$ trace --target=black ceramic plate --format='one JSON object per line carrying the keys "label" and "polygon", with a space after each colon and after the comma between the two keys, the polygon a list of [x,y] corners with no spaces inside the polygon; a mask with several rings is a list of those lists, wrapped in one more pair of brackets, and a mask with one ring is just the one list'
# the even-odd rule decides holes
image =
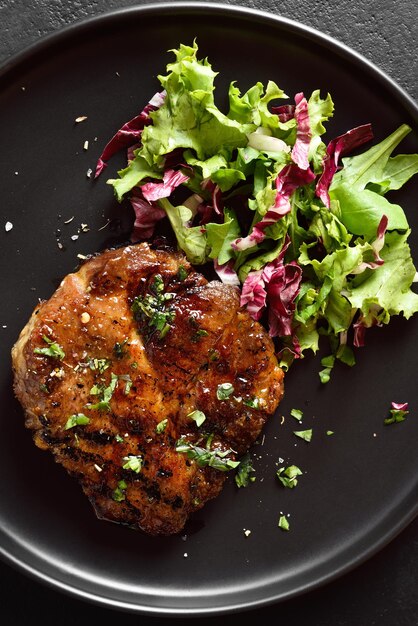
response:
{"label": "black ceramic plate", "polygon": [[[103,175],[95,184],[86,176],[110,135],[125,121],[135,115],[158,88],[157,76],[171,57],[165,51],[197,38],[201,53],[208,56],[219,74],[218,97],[232,79],[244,90],[257,81],[275,80],[289,95],[318,88],[333,95],[337,114],[328,125],[328,138],[370,120],[378,141],[405,121],[417,130],[418,109],[394,83],[359,56],[335,42],[300,25],[266,14],[217,6],[169,4],[124,11],[80,24],[45,40],[6,65],[0,73],[0,117],[1,121],[0,180],[2,309],[0,324],[1,349],[0,528],[1,553],[13,564],[60,589],[97,602],[140,612],[186,615],[232,611],[284,599],[324,583],[361,562],[394,537],[416,514],[418,477],[415,373],[418,365],[418,319],[393,319],[390,326],[370,331],[354,369],[337,367],[330,384],[320,387],[317,357],[296,363],[287,377],[286,395],[277,417],[268,423],[263,444],[254,448],[257,481],[247,489],[237,490],[231,477],[222,495],[194,517],[182,536],[155,538],[98,520],[77,484],[45,453],[35,448],[23,424],[23,413],[13,397],[9,351],[39,298],[49,298],[63,276],[77,267],[77,254],[88,254],[127,240],[132,218],[129,207],[117,205]],[[416,230],[410,242],[416,259],[418,249],[417,180],[395,194]],[[274,478],[278,459],[297,464],[305,472],[296,490],[284,490]],[[382,425],[392,401],[409,401],[411,414],[405,422],[389,427]],[[297,426],[289,414],[292,407],[304,410],[303,428],[314,428],[310,445],[291,434]],[[289,514],[291,529],[287,534],[276,526],[280,513]],[[404,141],[403,152],[418,151],[416,131]],[[123,161],[113,160],[106,173],[112,176]],[[81,114],[89,118],[81,124],[73,122]],[[88,225],[89,232],[78,232],[82,223]],[[5,223],[10,221],[14,227],[6,233]]]}

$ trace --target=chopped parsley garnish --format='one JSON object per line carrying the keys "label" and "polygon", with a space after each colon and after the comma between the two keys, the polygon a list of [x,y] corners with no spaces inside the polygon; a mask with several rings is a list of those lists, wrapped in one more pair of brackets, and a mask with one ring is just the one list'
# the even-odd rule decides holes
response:
{"label": "chopped parsley garnish", "polygon": [[201,411],[196,409],[187,415],[187,417],[194,421],[195,421],[196,425],[199,427],[203,424],[206,419],[206,417],[205,413]]}
{"label": "chopped parsley garnish", "polygon": [[162,420],[157,424],[156,429],[155,429],[157,434],[160,434],[164,432],[167,426],[168,422],[168,418],[166,418]]}
{"label": "chopped parsley garnish", "polygon": [[110,384],[106,387],[101,385],[94,385],[90,390],[90,395],[96,395],[101,396],[100,401],[97,403],[87,405],[91,409],[96,409],[106,411],[110,411],[110,401],[116,388],[118,381],[119,377],[112,372],[111,375],[111,380]]}
{"label": "chopped parsley garnish", "polygon": [[124,438],[121,435],[117,434],[115,436],[115,441],[118,443],[122,443],[124,442]]}
{"label": "chopped parsley garnish", "polygon": [[128,352],[124,349],[129,339],[125,339],[122,343],[118,342],[115,343],[113,349],[113,353],[117,359],[122,359],[127,353]]}
{"label": "chopped parsley garnish", "polygon": [[211,348],[208,352],[208,358],[210,362],[213,362],[219,360],[220,356],[220,354],[218,350]]}
{"label": "chopped parsley garnish", "polygon": [[259,409],[260,407],[260,399],[257,397],[251,397],[253,398],[245,399],[243,401],[244,405],[248,406],[255,409]]}
{"label": "chopped parsley garnish", "polygon": [[164,338],[170,329],[175,317],[175,311],[170,309],[166,309],[166,305],[175,295],[171,293],[164,293],[164,283],[161,275],[157,274],[154,278],[153,282],[150,287],[150,292],[144,296],[137,296],[132,303],[131,309],[136,320],[147,325],[148,335],[158,331],[160,339]]}
{"label": "chopped parsley garnish", "polygon": [[40,383],[39,389],[43,392],[47,394],[51,393],[47,385],[43,383],[41,385]]}
{"label": "chopped parsley garnish", "polygon": [[199,329],[192,335],[191,339],[192,343],[197,343],[200,341],[201,337],[208,336],[209,332],[204,329]]}
{"label": "chopped parsley garnish", "polygon": [[230,449],[224,451],[217,449],[211,450],[210,448],[212,437],[208,436],[206,444],[206,447],[204,448],[186,441],[182,436],[176,443],[176,451],[187,455],[190,460],[195,460],[200,467],[208,466],[221,471],[229,471],[236,468],[241,463],[238,461],[234,461],[227,456],[234,451]]}
{"label": "chopped parsley garnish", "polygon": [[278,527],[285,531],[289,531],[290,530],[290,526],[288,520],[285,515],[281,515],[279,518],[278,523]]}
{"label": "chopped parsley garnish", "polygon": [[293,431],[294,435],[305,440],[305,441],[310,442],[312,438],[312,429],[306,429],[308,430],[298,431]]}
{"label": "chopped parsley garnish", "polygon": [[235,483],[239,488],[243,487],[247,487],[250,483],[256,480],[255,476],[252,476],[251,473],[255,472],[250,455],[247,452],[241,459],[240,464],[235,475]]}
{"label": "chopped parsley garnish", "polygon": [[88,424],[90,420],[87,416],[82,413],[77,413],[79,414],[74,414],[69,417],[65,425],[64,430],[67,430],[79,425],[84,425]]}
{"label": "chopped parsley garnish", "polygon": [[53,358],[61,360],[65,358],[65,353],[61,346],[45,335],[43,337],[44,342],[48,344],[48,347],[39,348],[35,348],[34,351],[35,354],[39,354],[43,356],[47,356]]}
{"label": "chopped parsley garnish", "polygon": [[326,433],[327,436],[330,436],[334,434],[334,431],[330,430],[327,430]]}
{"label": "chopped parsley garnish", "polygon": [[111,366],[111,361],[105,358],[101,359],[95,358],[90,358],[87,363],[88,367],[92,370],[96,370],[100,373],[102,373]]}
{"label": "chopped parsley garnish", "polygon": [[117,502],[121,502],[121,501],[125,500],[125,492],[127,488],[127,483],[123,480],[122,480],[118,482],[118,485],[113,492],[112,495],[113,500]]}
{"label": "chopped parsley garnish", "polygon": [[291,409],[290,414],[292,417],[299,421],[301,421],[303,417],[303,411],[299,409]]}
{"label": "chopped parsley garnish", "polygon": [[138,474],[139,474],[142,468],[143,464],[143,459],[141,455],[129,455],[122,458],[125,463],[122,465],[123,469],[128,469]]}
{"label": "chopped parsley garnish", "polygon": [[384,420],[384,424],[387,425],[404,421],[409,412],[408,407],[408,403],[398,403],[392,402],[390,412],[390,417]]}
{"label": "chopped parsley garnish", "polygon": [[279,479],[285,488],[294,488],[298,483],[297,476],[302,475],[302,471],[296,465],[292,465],[287,467],[281,467],[278,469],[276,474]]}
{"label": "chopped parsley garnish", "polygon": [[127,395],[129,394],[132,387],[133,382],[129,374],[118,375],[118,379],[124,381],[125,383],[124,390],[124,394]]}
{"label": "chopped parsley garnish", "polygon": [[226,382],[221,384],[217,385],[217,390],[216,394],[218,399],[222,401],[228,399],[234,392],[234,388],[232,384],[233,383]]}
{"label": "chopped parsley garnish", "polygon": [[179,281],[182,281],[186,279],[188,275],[188,273],[184,266],[182,265],[180,265],[177,273],[177,277]]}

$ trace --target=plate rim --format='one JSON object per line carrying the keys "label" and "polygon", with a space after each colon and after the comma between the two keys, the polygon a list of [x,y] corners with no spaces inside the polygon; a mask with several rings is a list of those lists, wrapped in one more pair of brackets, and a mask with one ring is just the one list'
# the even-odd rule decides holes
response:
{"label": "plate rim", "polygon": [[210,0],[176,0],[172,2],[165,0],[161,2],[152,2],[109,10],[102,13],[77,20],[71,24],[61,27],[35,41],[7,59],[0,63],[0,78],[16,69],[20,65],[38,54],[42,53],[43,49],[55,45],[76,34],[94,27],[99,24],[105,25],[116,19],[123,19],[130,15],[142,14],[151,14],[157,11],[175,11],[180,12],[205,11],[235,14],[241,17],[254,18],[278,24],[302,34],[315,41],[334,48],[343,56],[350,60],[359,62],[375,75],[384,84],[392,90],[396,91],[398,96],[405,101],[405,105],[418,115],[418,102],[386,72],[372,61],[346,44],[334,37],[299,21],[261,9],[254,8],[241,5],[230,5]]}
{"label": "plate rim", "polygon": [[[367,58],[334,37],[295,20],[265,10],[237,5],[227,5],[219,2],[189,1],[155,2],[110,10],[74,22],[42,37],[3,62],[0,66],[0,79],[6,78],[35,59],[53,46],[57,46],[86,31],[108,25],[116,20],[125,21],[131,16],[150,16],[160,13],[179,12],[184,14],[201,13],[235,15],[240,18],[252,19],[293,32],[325,47],[334,50],[342,57],[370,72],[377,81],[397,96],[410,115],[418,120],[418,104],[393,78]],[[205,606],[179,607],[166,607],[134,603],[114,599],[82,589],[62,579],[58,579],[18,557],[0,545],[0,555],[5,562],[34,579],[71,596],[104,606],[144,615],[185,616],[206,616],[233,613],[269,605],[293,598],[323,586],[347,573],[366,561],[387,545],[418,516],[418,501],[414,506],[408,507],[406,512],[368,547],[338,567],[316,579],[300,585],[292,590],[260,597],[256,600],[246,602],[244,598],[239,602],[216,606],[210,606],[210,595],[205,601]],[[0,526],[0,538],[13,538],[7,530]],[[183,603],[187,603],[186,596]]]}

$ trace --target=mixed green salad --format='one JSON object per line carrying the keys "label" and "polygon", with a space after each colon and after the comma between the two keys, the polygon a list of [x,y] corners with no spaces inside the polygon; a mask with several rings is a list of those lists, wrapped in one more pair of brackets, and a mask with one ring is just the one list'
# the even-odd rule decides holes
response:
{"label": "mixed green salad", "polygon": [[318,89],[307,98],[303,93],[296,94],[292,103],[276,82],[257,83],[243,94],[234,82],[229,85],[227,114],[214,103],[215,73],[207,59],[199,59],[196,41],[192,46],[179,45],[165,75],[158,77],[162,87],[138,116],[126,123],[107,144],[97,164],[96,177],[101,173],[110,157],[121,148],[128,148],[128,166],[117,173],[118,177],[109,180],[119,201],[129,198],[136,216],[131,241],[152,239],[157,223],[168,219],[181,250],[193,265],[212,263],[221,281],[241,288],[241,303],[254,319],[264,321],[271,336],[277,338],[279,362],[286,370],[294,359],[318,350],[320,335],[329,339],[329,355],[322,359],[321,381],[327,382],[336,359],[353,366],[355,360],[353,348],[364,345],[366,329],[388,323],[393,315],[403,314],[407,319],[418,311],[418,295],[410,289],[417,274],[407,241],[411,230],[402,207],[386,198],[387,193],[398,189],[418,172],[418,154],[391,154],[411,129],[403,124],[381,142],[354,156],[349,156],[356,148],[373,139],[371,124],[365,124],[324,142],[325,124],[335,113],[331,96],[322,97]]}

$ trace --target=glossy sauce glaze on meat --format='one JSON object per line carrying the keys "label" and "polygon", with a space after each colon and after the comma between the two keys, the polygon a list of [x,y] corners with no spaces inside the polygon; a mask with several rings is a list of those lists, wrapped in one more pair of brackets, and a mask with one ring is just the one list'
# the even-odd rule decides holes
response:
{"label": "glossy sauce glaze on meat", "polygon": [[207,280],[193,269],[181,254],[151,249],[146,243],[104,252],[86,261],[77,272],[66,276],[53,296],[37,306],[12,351],[16,395],[25,410],[26,426],[32,430],[36,446],[51,450],[56,460],[78,479],[100,518],[126,524],[153,534],[173,534],[181,531],[189,515],[219,493],[230,470],[256,440],[267,418],[274,413],[283,394],[283,372],[278,366],[272,342],[263,327],[239,307],[239,294],[236,288]]}

